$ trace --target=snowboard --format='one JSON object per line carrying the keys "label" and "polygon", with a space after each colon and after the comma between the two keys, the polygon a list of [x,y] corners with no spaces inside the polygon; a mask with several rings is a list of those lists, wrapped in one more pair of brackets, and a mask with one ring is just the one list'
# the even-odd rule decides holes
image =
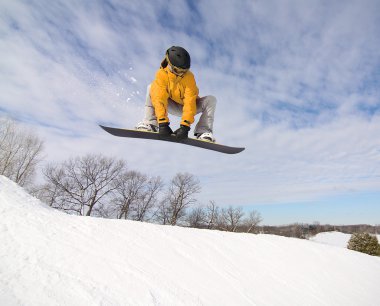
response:
{"label": "snowboard", "polygon": [[136,138],[156,140],[172,142],[183,144],[187,145],[215,151],[228,154],[234,154],[242,152],[246,148],[237,147],[233,147],[201,140],[196,139],[192,138],[188,138],[184,140],[179,142],[174,135],[167,138],[160,138],[158,132],[152,132],[137,130],[126,129],[120,128],[116,128],[99,125],[102,129],[111,134],[119,137]]}

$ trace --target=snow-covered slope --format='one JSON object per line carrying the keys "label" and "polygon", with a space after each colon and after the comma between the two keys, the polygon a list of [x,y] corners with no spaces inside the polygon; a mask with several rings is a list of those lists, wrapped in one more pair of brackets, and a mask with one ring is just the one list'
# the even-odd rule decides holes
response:
{"label": "snow-covered slope", "polygon": [[[338,247],[347,248],[347,244],[351,236],[352,235],[339,232],[322,232],[324,233],[319,233],[315,236],[310,238],[310,240],[316,242]],[[380,237],[378,234],[377,237],[380,242]]]}
{"label": "snow-covered slope", "polygon": [[346,248],[351,235],[342,233],[340,232],[325,232],[323,233],[319,233],[315,236],[310,238],[310,240],[316,242],[339,247]]}
{"label": "snow-covered slope", "polygon": [[376,257],[309,241],[266,235],[237,234],[214,231],[190,229],[119,220],[110,220],[85,217],[70,216],[45,206],[4,177],[0,177],[0,305],[277,305],[319,305],[380,305],[380,260]]}

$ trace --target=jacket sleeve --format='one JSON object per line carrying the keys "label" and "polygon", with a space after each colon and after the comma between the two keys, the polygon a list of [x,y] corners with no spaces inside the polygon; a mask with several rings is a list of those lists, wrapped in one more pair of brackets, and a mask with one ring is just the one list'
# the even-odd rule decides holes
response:
{"label": "jacket sleeve", "polygon": [[155,79],[152,83],[150,91],[150,95],[153,107],[154,107],[156,116],[159,123],[169,122],[167,111],[167,107],[169,94],[167,89],[168,85],[168,80],[167,73],[163,69],[159,69],[156,74]]}
{"label": "jacket sleeve", "polygon": [[183,103],[184,103],[181,124],[183,125],[190,126],[194,121],[194,117],[196,114],[196,100],[198,96],[199,91],[196,84],[193,74],[188,74],[190,75],[186,76],[185,89]]}

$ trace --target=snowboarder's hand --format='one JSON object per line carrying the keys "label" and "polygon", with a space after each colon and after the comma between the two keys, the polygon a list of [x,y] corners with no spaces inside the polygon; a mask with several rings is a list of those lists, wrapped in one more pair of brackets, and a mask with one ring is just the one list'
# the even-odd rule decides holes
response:
{"label": "snowboarder's hand", "polygon": [[172,129],[170,127],[168,122],[164,123],[160,123],[159,126],[159,137],[162,138],[166,138],[170,137],[173,133]]}
{"label": "snowboarder's hand", "polygon": [[177,141],[181,141],[188,138],[188,132],[190,131],[190,127],[189,127],[185,125],[181,125],[180,128],[175,131],[174,134],[176,134],[176,137]]}

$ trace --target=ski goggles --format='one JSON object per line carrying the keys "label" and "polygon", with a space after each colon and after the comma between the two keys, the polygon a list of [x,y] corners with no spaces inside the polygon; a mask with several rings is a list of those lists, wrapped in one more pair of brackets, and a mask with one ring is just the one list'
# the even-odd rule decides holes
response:
{"label": "ski goggles", "polygon": [[170,71],[175,74],[179,76],[183,76],[189,69],[180,68],[173,65],[172,64],[169,59],[168,56],[169,55],[166,55],[166,59],[168,63]]}

